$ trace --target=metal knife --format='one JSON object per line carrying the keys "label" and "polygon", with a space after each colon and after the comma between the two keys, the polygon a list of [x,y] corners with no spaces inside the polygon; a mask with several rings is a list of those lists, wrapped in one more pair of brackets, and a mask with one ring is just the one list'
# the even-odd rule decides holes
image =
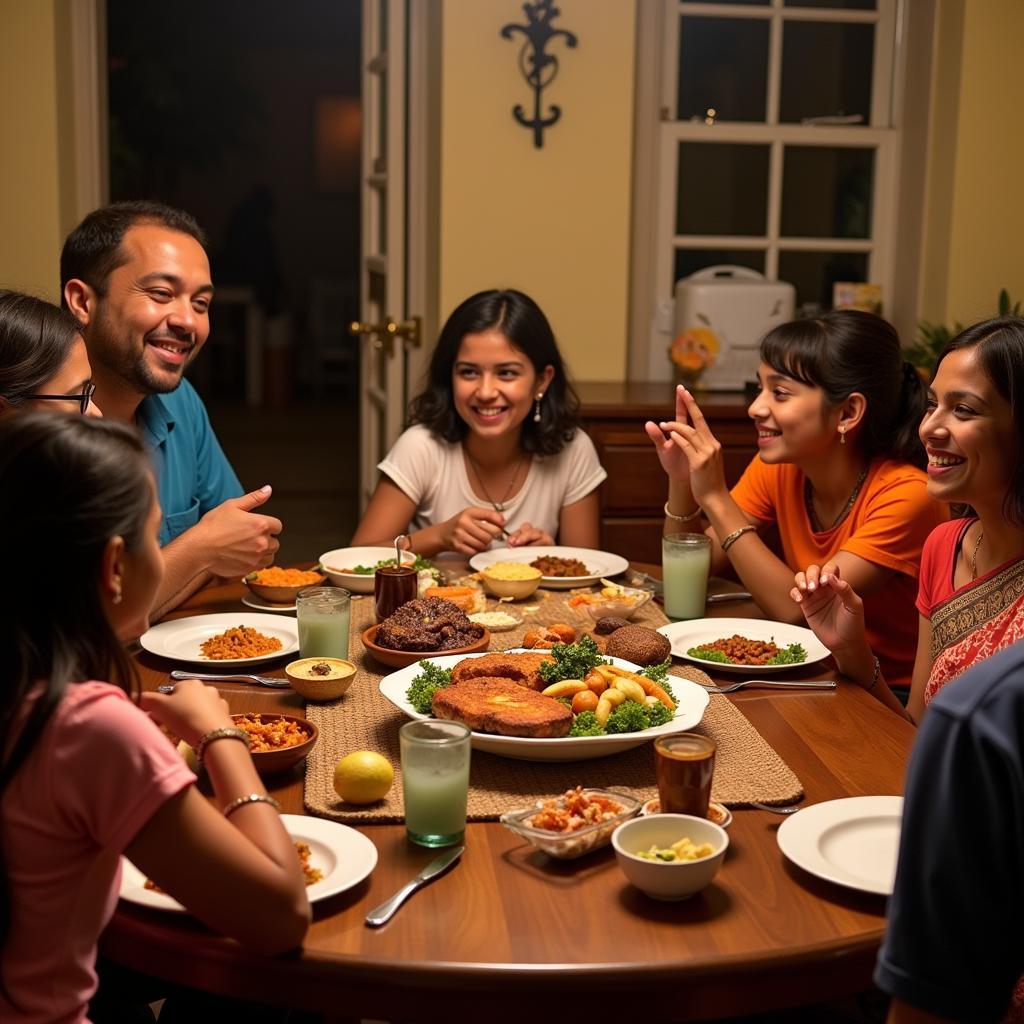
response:
{"label": "metal knife", "polygon": [[709,604],[752,599],[752,595],[747,592],[742,591],[738,592],[730,592],[707,596],[707,603]]}
{"label": "metal knife", "polygon": [[429,864],[414,878],[400,889],[390,898],[369,912],[364,920],[368,926],[377,927],[387,922],[412,893],[453,865],[464,851],[465,846],[457,846],[444,852]]}

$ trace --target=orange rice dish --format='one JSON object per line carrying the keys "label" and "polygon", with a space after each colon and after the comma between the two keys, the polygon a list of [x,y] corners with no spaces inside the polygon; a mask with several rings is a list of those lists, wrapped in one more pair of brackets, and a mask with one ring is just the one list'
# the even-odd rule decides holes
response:
{"label": "orange rice dish", "polygon": [[310,734],[304,731],[296,722],[275,717],[265,721],[259,712],[245,715],[234,716],[234,724],[246,732],[250,741],[250,749],[252,753],[273,751],[298,745],[310,739]]}
{"label": "orange rice dish", "polygon": [[201,649],[205,657],[214,660],[239,659],[262,656],[282,649],[283,645],[280,639],[264,635],[254,628],[244,626],[232,627],[225,631],[202,642]]}
{"label": "orange rice dish", "polygon": [[293,587],[304,586],[320,583],[323,579],[322,574],[311,570],[302,570],[272,566],[255,572],[248,581],[263,586]]}
{"label": "orange rice dish", "polygon": [[[295,840],[294,844],[307,887],[323,879],[323,872],[311,865],[311,851],[309,845],[301,841]],[[144,889],[163,894],[164,892],[157,884],[147,877],[144,883]]]}

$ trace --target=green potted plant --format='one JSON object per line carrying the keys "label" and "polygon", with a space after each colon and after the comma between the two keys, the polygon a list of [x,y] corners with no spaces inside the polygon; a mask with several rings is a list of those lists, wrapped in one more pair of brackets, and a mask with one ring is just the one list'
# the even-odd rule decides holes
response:
{"label": "green potted plant", "polygon": [[[918,325],[918,334],[913,345],[904,350],[907,360],[920,370],[930,373],[936,358],[945,345],[964,329],[962,324],[955,322],[952,329],[943,324],[934,324],[927,321],[920,321]],[[1005,288],[1000,290],[997,304],[999,316],[1022,316],[1022,305],[1020,301],[1012,303],[1008,292]]]}

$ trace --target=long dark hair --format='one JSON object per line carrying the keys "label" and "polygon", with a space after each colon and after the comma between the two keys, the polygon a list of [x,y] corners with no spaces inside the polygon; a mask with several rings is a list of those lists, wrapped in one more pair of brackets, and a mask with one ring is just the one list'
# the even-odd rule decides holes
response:
{"label": "long dark hair", "polygon": [[469,428],[455,410],[453,395],[453,369],[463,338],[468,334],[495,329],[504,334],[512,346],[526,355],[539,375],[548,364],[554,368],[554,375],[541,403],[541,419],[538,424],[530,414],[521,426],[521,445],[523,450],[541,455],[556,455],[573,437],[579,426],[579,399],[567,375],[551,326],[541,309],[530,297],[519,291],[508,289],[481,291],[467,298],[450,314],[441,331],[427,370],[425,388],[410,404],[410,422],[423,424],[441,439],[455,444],[465,438]]}
{"label": "long dark hair", "polygon": [[41,386],[58,373],[69,356],[76,339],[81,335],[81,327],[70,313],[36,297],[13,291],[0,290],[0,412],[4,405],[17,406],[31,394],[39,393]]}
{"label": "long dark hair", "polygon": [[868,405],[856,438],[864,455],[870,459],[880,455],[909,462],[923,468],[928,460],[916,431],[926,408],[927,392],[924,382],[912,365],[903,360],[898,334],[890,323],[870,313],[846,309],[833,311],[817,318],[795,320],[775,327],[761,342],[760,358],[777,371],[805,384],[823,389],[826,405],[835,408],[856,391],[864,395]]}
{"label": "long dark hair", "polygon": [[952,352],[976,346],[978,350],[978,363],[997,391],[1010,405],[1016,434],[1016,450],[1014,454],[1014,466],[1004,499],[1003,508],[1006,518],[1016,525],[1024,525],[1024,317],[1004,316],[983,321],[968,327],[946,344],[937,357],[934,374],[945,357]]}
{"label": "long dark hair", "polygon": [[[6,538],[4,561],[7,582],[0,590],[0,799],[33,748],[69,684],[89,679],[108,680],[131,693],[139,687],[130,661],[99,603],[97,588],[103,552],[110,538],[121,536],[130,551],[141,543],[153,496],[147,457],[137,435],[121,424],[96,418],[27,411],[0,420],[0,536]],[[0,949],[5,944],[10,926],[10,892],[0,843]],[[36,687],[42,688],[34,700],[27,699]]]}

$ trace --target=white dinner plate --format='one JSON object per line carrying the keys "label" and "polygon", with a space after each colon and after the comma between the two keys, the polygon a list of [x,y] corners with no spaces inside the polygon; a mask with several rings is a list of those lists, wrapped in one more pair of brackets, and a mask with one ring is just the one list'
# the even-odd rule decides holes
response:
{"label": "white dinner plate", "polygon": [[868,893],[891,895],[897,866],[903,798],[898,796],[869,796],[831,800],[802,809],[786,819],[778,829],[777,840],[782,853],[796,865],[819,878]]}
{"label": "white dinner plate", "polygon": [[[588,737],[532,738],[502,736],[473,731],[471,742],[474,749],[522,760],[547,762],[587,760],[620,752],[646,743],[661,735],[689,730],[699,723],[709,702],[709,694],[696,684],[676,676],[669,676],[669,682],[676,699],[676,713],[673,721],[640,732]],[[425,719],[431,717],[417,712],[405,697],[408,687],[421,670],[418,662],[388,675],[380,682],[380,692],[403,713],[414,719]],[[426,659],[442,668],[450,668],[466,658],[482,657],[491,651],[472,655],[450,655]],[[610,663],[639,673],[640,667],[621,659],[609,658]]]}
{"label": "white dinner plate", "polygon": [[[735,672],[750,675],[761,675],[780,672],[819,661],[829,656],[830,652],[809,629],[781,622],[743,618],[705,618],[675,622],[659,627],[657,631],[670,640],[672,654],[712,670]],[[758,666],[723,663],[704,659],[686,653],[690,648],[702,646],[734,635],[739,635],[753,640],[774,641],[781,649],[795,643],[802,644],[807,654],[805,661],[796,663]]]}
{"label": "white dinner plate", "polygon": [[[326,899],[355,886],[368,877],[376,865],[378,857],[377,848],[365,835],[352,828],[330,820],[302,815],[282,814],[281,819],[287,831],[295,840],[304,842],[310,846],[310,865],[323,873],[322,879],[306,888],[310,903]],[[151,908],[185,913],[185,908],[168,894],[145,888],[146,876],[124,856],[119,896],[124,900]]]}
{"label": "white dinner plate", "polygon": [[616,554],[599,550],[557,546],[545,547],[500,548],[484,551],[472,557],[468,563],[474,570],[479,571],[497,562],[506,561],[529,563],[541,556],[547,556],[580,560],[591,572],[587,575],[576,577],[557,577],[541,576],[541,586],[550,589],[567,589],[589,586],[600,581],[604,577],[611,577],[625,572],[630,564],[626,559]]}
{"label": "white dinner plate", "polygon": [[241,600],[244,605],[259,611],[282,612],[293,612],[297,611],[297,607],[295,603],[287,604],[280,604],[269,602],[251,593],[243,596]]}
{"label": "white dinner plate", "polygon": [[[140,645],[151,653],[171,659],[214,666],[233,666],[270,661],[296,652],[299,648],[297,620],[267,613],[231,612],[195,616],[166,621],[152,627],[139,638]],[[206,640],[238,625],[251,627],[266,635],[281,640],[282,646],[280,650],[256,657],[231,659],[209,659],[202,654],[201,644]]]}
{"label": "white dinner plate", "polygon": [[[341,571],[359,566],[372,569],[378,562],[396,557],[394,547],[351,547],[327,551],[319,556],[319,562],[331,582],[354,593],[365,594],[374,592],[374,571],[365,574]],[[414,562],[416,556],[410,552],[402,551],[403,562]]]}

